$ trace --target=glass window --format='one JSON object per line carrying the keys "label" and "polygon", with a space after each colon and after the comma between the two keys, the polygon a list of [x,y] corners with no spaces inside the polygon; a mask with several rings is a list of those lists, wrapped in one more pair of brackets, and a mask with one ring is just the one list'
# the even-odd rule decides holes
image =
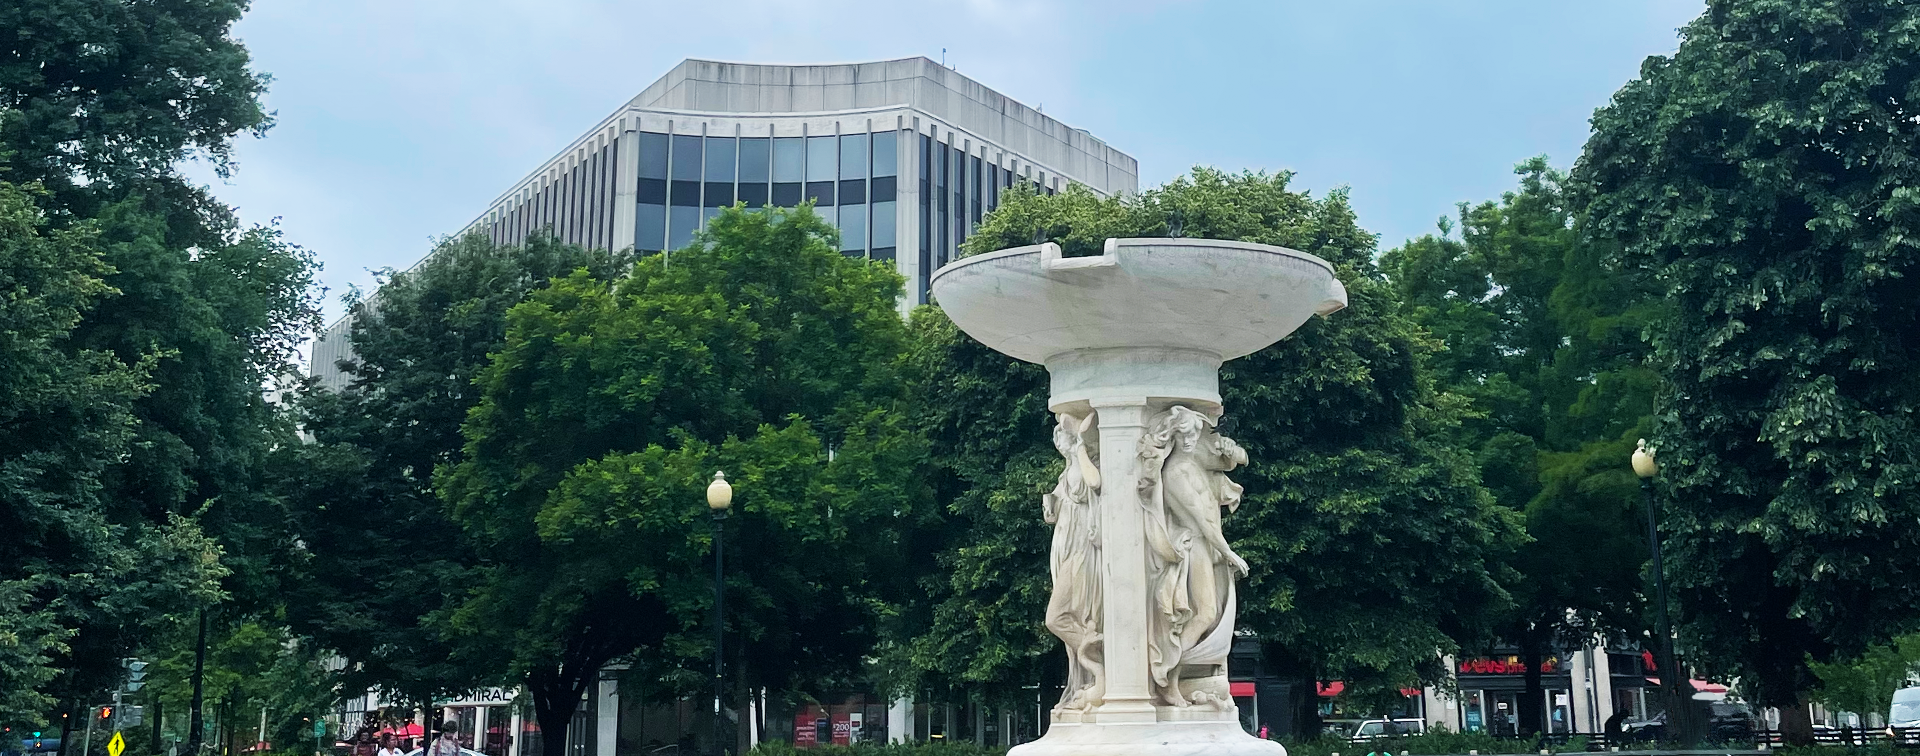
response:
{"label": "glass window", "polygon": [[863,204],[845,204],[838,207],[842,242],[841,247],[843,251],[863,253],[866,248],[866,234],[867,206]]}
{"label": "glass window", "polygon": [[666,221],[666,207],[662,204],[643,203],[638,206],[636,222],[635,249],[642,252],[657,252],[664,248]]}
{"label": "glass window", "polygon": [[701,151],[702,139],[696,136],[674,135],[672,145],[671,178],[675,180],[700,181],[702,160]]}
{"label": "glass window", "polygon": [[877,249],[883,247],[894,247],[896,243],[896,203],[891,201],[871,203],[872,221],[872,246]]}
{"label": "glass window", "polygon": [[704,179],[708,182],[721,182],[731,184],[735,179],[735,163],[737,155],[736,139],[729,137],[708,137],[705,141],[705,164]]}
{"label": "glass window", "polygon": [[877,202],[896,200],[896,187],[897,177],[891,176],[873,178],[870,188],[870,201]]}
{"label": "glass window", "polygon": [[898,175],[897,132],[890,131],[872,134],[872,175],[877,177]]}
{"label": "glass window", "polygon": [[701,224],[703,228],[715,217],[722,211],[717,207],[707,207],[702,209],[701,220]]}
{"label": "glass window", "polygon": [[668,250],[676,250],[689,246],[700,223],[700,208],[689,206],[674,206],[669,209]]}
{"label": "glass window", "polygon": [[876,260],[882,260],[891,262],[895,259],[896,253],[896,248],[892,247],[875,247],[869,251],[869,259]]}
{"label": "glass window", "polygon": [[818,182],[809,182],[805,184],[805,193],[806,199],[815,201],[818,206],[831,206],[835,204],[835,181],[820,181]]}
{"label": "glass window", "polygon": [[832,136],[807,138],[807,182],[830,181],[837,178],[837,161],[836,146],[837,138]]}
{"label": "glass window", "polygon": [[840,137],[840,158],[839,177],[843,179],[865,179],[868,175],[869,139],[867,134],[849,134]]}
{"label": "glass window", "polygon": [[861,179],[844,179],[839,182],[839,204],[861,204],[867,202],[866,191],[866,181]]}
{"label": "glass window", "polygon": [[676,180],[669,182],[670,192],[669,204],[674,206],[695,207],[700,206],[700,182],[691,180],[686,181]]}
{"label": "glass window", "polygon": [[732,205],[734,201],[734,184],[725,182],[707,182],[705,186],[704,207],[713,208],[718,208]]}
{"label": "glass window", "polygon": [[764,137],[750,138],[739,139],[739,181],[743,183],[751,182],[764,183],[770,181],[770,140]]}
{"label": "glass window", "polygon": [[771,204],[777,207],[785,207],[789,208],[798,206],[802,201],[804,195],[802,183],[776,183],[772,185]]}
{"label": "glass window", "polygon": [[801,138],[774,138],[773,143],[773,182],[800,182],[805,180],[805,147]]}
{"label": "glass window", "polygon": [[663,179],[641,178],[638,183],[637,192],[637,198],[640,203],[665,205],[667,201],[667,190],[668,182]]}
{"label": "glass window", "polygon": [[639,134],[639,177],[646,179],[668,179],[668,135],[643,132]]}
{"label": "glass window", "polygon": [[978,155],[969,157],[969,166],[970,170],[968,179],[970,220],[969,233],[971,233],[972,224],[977,224],[981,216],[983,163]]}
{"label": "glass window", "polygon": [[749,209],[760,209],[769,203],[769,185],[765,183],[748,183],[744,182],[738,185],[738,199]]}

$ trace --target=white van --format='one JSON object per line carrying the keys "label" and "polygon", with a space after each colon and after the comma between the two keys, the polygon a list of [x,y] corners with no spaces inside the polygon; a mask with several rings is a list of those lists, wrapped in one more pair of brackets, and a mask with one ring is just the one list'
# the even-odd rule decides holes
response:
{"label": "white van", "polygon": [[1891,708],[1888,717],[1889,734],[1897,744],[1920,744],[1920,687],[1908,687],[1896,691],[1893,696]]}

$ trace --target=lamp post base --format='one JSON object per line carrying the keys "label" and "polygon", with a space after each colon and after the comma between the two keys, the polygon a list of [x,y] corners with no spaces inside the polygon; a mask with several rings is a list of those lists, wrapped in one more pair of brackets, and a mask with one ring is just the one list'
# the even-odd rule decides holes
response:
{"label": "lamp post base", "polygon": [[1236,721],[1161,721],[1148,723],[1054,723],[1042,738],[1010,749],[1008,756],[1286,756],[1287,751],[1280,743],[1256,738],[1246,733]]}

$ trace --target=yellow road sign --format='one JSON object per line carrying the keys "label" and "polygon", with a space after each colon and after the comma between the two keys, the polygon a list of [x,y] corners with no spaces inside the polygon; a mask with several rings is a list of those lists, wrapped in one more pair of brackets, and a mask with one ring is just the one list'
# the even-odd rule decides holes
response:
{"label": "yellow road sign", "polygon": [[112,738],[107,745],[107,749],[109,756],[121,756],[126,747],[124,739],[120,732],[115,732]]}

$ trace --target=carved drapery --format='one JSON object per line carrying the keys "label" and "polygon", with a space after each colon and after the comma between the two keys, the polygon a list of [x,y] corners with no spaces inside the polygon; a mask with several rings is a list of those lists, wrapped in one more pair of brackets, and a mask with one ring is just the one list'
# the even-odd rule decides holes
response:
{"label": "carved drapery", "polygon": [[1222,530],[1221,507],[1237,512],[1243,490],[1224,473],[1248,461],[1245,451],[1235,442],[1217,433],[1215,417],[1176,404],[1153,418],[1141,442],[1140,501],[1145,510],[1149,604],[1148,650],[1152,693],[1156,704],[1183,708],[1199,706],[1225,711],[1233,709],[1226,669],[1235,621],[1235,578],[1247,574],[1247,564],[1227,543]]}
{"label": "carved drapery", "polygon": [[1068,678],[1057,711],[1085,711],[1100,705],[1103,695],[1101,569],[1096,502],[1100,484],[1096,433],[1091,432],[1098,419],[1092,412],[1084,419],[1061,413],[1054,432],[1054,444],[1066,463],[1055,488],[1043,498],[1045,520],[1054,527],[1050,555],[1052,590],[1046,614],[1045,626],[1063,642],[1068,658]]}

